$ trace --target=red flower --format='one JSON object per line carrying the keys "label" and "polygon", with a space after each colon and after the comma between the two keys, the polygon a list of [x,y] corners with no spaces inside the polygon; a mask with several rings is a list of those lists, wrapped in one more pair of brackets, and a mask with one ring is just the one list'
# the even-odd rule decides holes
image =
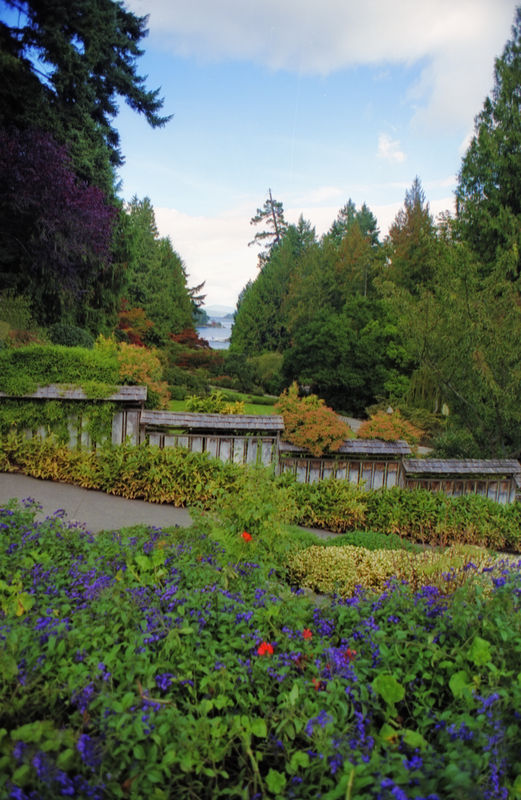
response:
{"label": "red flower", "polygon": [[350,662],[356,658],[357,652],[356,650],[351,650],[349,647],[345,652],[345,656],[348,660]]}
{"label": "red flower", "polygon": [[302,637],[305,639],[311,639],[313,634],[312,635],[312,631],[308,628],[304,628],[302,632]]}
{"label": "red flower", "polygon": [[274,653],[273,647],[270,643],[264,641],[258,646],[257,653],[260,657],[265,655],[270,656]]}
{"label": "red flower", "polygon": [[316,691],[320,691],[325,690],[326,686],[325,682],[316,678],[312,678],[312,682]]}
{"label": "red flower", "polygon": [[251,541],[253,537],[248,532],[244,531],[243,532],[241,535],[242,539],[247,542]]}

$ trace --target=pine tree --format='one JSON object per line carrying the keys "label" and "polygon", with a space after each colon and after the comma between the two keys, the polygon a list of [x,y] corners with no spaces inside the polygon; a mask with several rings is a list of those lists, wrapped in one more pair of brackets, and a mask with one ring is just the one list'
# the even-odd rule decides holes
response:
{"label": "pine tree", "polygon": [[262,268],[267,261],[272,248],[280,244],[288,228],[284,215],[283,204],[273,198],[271,190],[269,189],[267,198],[262,209],[258,208],[256,214],[250,221],[250,225],[264,225],[264,229],[256,232],[253,239],[248,245],[259,245],[265,249],[259,254],[259,267]]}
{"label": "pine tree", "polygon": [[476,118],[474,136],[462,162],[456,195],[459,232],[484,263],[486,273],[498,268],[503,275],[516,279],[521,273],[521,7],[517,7],[511,38],[507,43],[502,54],[495,62],[495,81],[491,96],[487,97],[482,110]]}
{"label": "pine tree", "polygon": [[420,180],[416,177],[410,189],[406,193],[403,207],[398,213],[390,229],[387,242],[388,260],[385,277],[399,287],[405,289],[414,295],[418,294],[420,287],[429,285],[432,278],[435,261],[436,230]]}

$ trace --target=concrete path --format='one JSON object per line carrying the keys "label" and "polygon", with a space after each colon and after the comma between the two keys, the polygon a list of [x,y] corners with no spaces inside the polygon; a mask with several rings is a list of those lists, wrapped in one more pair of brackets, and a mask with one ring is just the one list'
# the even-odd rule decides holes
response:
{"label": "concrete path", "polygon": [[138,500],[130,500],[96,491],[56,482],[40,480],[20,474],[8,473],[0,473],[0,506],[13,498],[33,498],[43,506],[42,512],[37,516],[42,517],[53,514],[57,509],[65,509],[69,521],[76,521],[84,523],[86,528],[94,533],[103,530],[113,530],[142,523],[160,527],[178,526],[185,527],[190,525],[192,521],[187,509],[179,509],[169,505],[161,505]]}

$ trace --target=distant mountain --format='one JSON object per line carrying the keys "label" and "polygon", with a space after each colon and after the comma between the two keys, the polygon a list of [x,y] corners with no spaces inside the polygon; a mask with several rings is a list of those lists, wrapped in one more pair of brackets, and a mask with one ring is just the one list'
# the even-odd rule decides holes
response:
{"label": "distant mountain", "polygon": [[207,315],[211,317],[214,316],[223,317],[230,314],[233,315],[235,309],[232,307],[221,305],[215,305],[213,306],[204,306],[204,310],[206,311]]}

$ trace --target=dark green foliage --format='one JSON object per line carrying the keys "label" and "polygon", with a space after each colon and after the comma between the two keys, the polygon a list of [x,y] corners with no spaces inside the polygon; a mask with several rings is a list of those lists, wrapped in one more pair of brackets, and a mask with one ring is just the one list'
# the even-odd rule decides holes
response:
{"label": "dark green foliage", "polygon": [[381,273],[385,279],[414,295],[418,294],[421,287],[430,287],[438,255],[436,231],[420,180],[417,176],[410,190],[406,192],[403,208],[399,211],[393,224],[390,229],[386,245],[388,260]]}
{"label": "dark green foliage", "polygon": [[436,458],[446,459],[459,458],[480,458],[481,451],[477,443],[470,430],[463,428],[457,428],[449,427],[436,435],[432,441],[432,451],[429,457]]}
{"label": "dark green foliage", "polygon": [[[2,399],[0,406],[0,433],[1,437],[28,431],[37,436],[52,436],[57,444],[68,445],[73,437],[77,439],[78,447],[82,447],[82,435],[86,433],[90,439],[89,447],[110,441],[111,437],[113,416],[116,410],[116,404],[110,402],[62,401],[25,401]],[[51,472],[49,478],[57,478]]]}
{"label": "dark green foliage", "polygon": [[407,368],[407,356],[401,344],[401,336],[385,304],[380,301],[358,296],[346,302],[343,312],[337,313],[326,310],[317,310],[311,319],[302,318],[293,331],[293,346],[285,352],[283,370],[286,381],[296,380],[302,385],[307,385],[333,407],[354,414],[363,414],[365,409],[378,397],[400,396],[406,386],[406,379],[403,373]]}
{"label": "dark green foliage", "polygon": [[256,232],[253,239],[248,245],[259,245],[265,248],[259,255],[259,267],[263,266],[269,257],[272,248],[280,244],[285,236],[288,226],[284,218],[283,204],[272,197],[271,189],[269,189],[267,198],[262,209],[258,208],[256,214],[250,221],[250,225],[262,225],[263,229]]}
{"label": "dark green foliage", "polygon": [[76,326],[70,325],[63,323],[56,323],[47,330],[49,337],[54,344],[62,345],[72,347],[76,346],[91,349],[94,344],[94,338],[90,332]]}
{"label": "dark green foliage", "polygon": [[228,376],[232,379],[234,388],[240,391],[245,392],[251,391],[253,387],[258,385],[256,379],[255,371],[249,359],[242,353],[238,353],[231,351],[225,351],[224,356],[224,362],[222,366],[222,371],[224,375]]}
{"label": "dark green foliage", "polygon": [[496,60],[494,85],[491,95],[485,99],[482,111],[476,116],[474,136],[462,162],[457,193],[457,209],[458,227],[463,237],[483,262],[483,274],[496,273],[511,280],[518,279],[521,272],[520,239],[521,199],[521,117],[519,111],[519,97],[521,82],[521,7],[517,7],[511,37],[505,46],[502,56]]}
{"label": "dark green foliage", "polygon": [[21,2],[6,0],[7,6],[17,12],[12,24],[0,23],[0,36],[3,66],[9,79],[2,82],[0,119],[2,123],[24,128],[37,128],[50,132],[62,143],[70,143],[77,172],[80,177],[110,192],[113,184],[99,181],[107,178],[107,158],[113,164],[120,164],[119,135],[112,122],[117,113],[117,97],[123,97],[132,109],[142,114],[153,127],[164,125],[168,118],[159,115],[163,103],[157,92],[145,89],[145,79],[137,74],[137,60],[142,53],[140,43],[146,34],[146,18],[138,17],[113,0],[77,0],[59,5],[51,0]]}
{"label": "dark green foliage", "polygon": [[122,226],[124,234],[117,257],[126,264],[125,273],[125,280],[122,291],[127,307],[131,309],[141,308],[153,325],[145,335],[145,343],[157,346],[164,346],[168,343],[170,334],[177,334],[192,326],[193,308],[189,290],[186,283],[186,274],[184,265],[168,238],[159,237],[153,208],[149,199],[140,200],[135,196],[124,212]]}
{"label": "dark green foliage", "polygon": [[340,210],[327,235],[327,237],[332,239],[338,246],[353,226],[357,226],[364,238],[368,239],[371,246],[377,246],[379,237],[378,224],[376,218],[365,203],[357,210],[354,202],[350,198],[346,205]]}
{"label": "dark green foliage", "polygon": [[269,255],[255,281],[248,286],[240,298],[231,335],[230,350],[248,355],[257,355],[269,351],[282,351],[289,346],[289,339],[286,315],[283,307],[288,293],[291,276],[299,258],[309,245],[309,231],[305,228],[300,230],[295,226],[289,226],[280,243],[272,247]]}

